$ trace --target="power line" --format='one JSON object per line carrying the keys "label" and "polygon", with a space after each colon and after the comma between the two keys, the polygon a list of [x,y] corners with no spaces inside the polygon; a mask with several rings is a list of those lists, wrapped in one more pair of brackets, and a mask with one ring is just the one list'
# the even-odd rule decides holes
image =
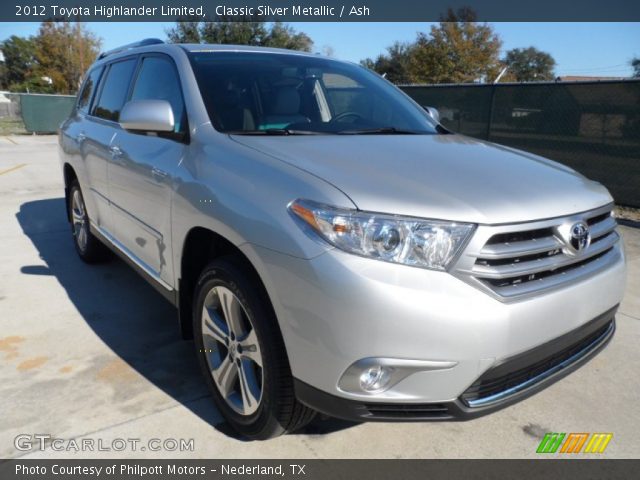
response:
{"label": "power line", "polygon": [[598,71],[614,69],[619,70],[626,67],[627,68],[631,68],[630,64],[626,63],[622,63],[624,64],[619,64],[608,66],[599,67],[585,68],[574,68],[562,69],[565,71],[586,71],[584,70],[593,71]]}

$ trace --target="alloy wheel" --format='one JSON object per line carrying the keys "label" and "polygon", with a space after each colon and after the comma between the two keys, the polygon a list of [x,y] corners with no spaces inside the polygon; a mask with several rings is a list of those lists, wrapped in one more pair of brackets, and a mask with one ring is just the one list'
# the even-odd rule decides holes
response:
{"label": "alloy wheel", "polygon": [[73,233],[74,236],[79,249],[83,252],[86,251],[88,239],[88,224],[85,206],[79,189],[75,189],[73,193],[71,211],[72,215]]}
{"label": "alloy wheel", "polygon": [[263,359],[254,327],[244,307],[236,295],[226,287],[216,286],[209,291],[205,298],[201,316],[204,352],[211,375],[220,394],[231,408],[240,415],[247,416],[256,412],[262,399],[263,383]]}

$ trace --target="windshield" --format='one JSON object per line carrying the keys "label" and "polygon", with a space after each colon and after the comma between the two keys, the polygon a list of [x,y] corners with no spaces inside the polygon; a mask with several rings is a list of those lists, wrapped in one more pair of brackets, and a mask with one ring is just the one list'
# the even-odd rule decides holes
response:
{"label": "windshield", "polygon": [[364,134],[369,133],[392,134],[432,134],[437,132],[435,124],[424,110],[412,102],[401,92],[379,76],[359,66],[325,58],[290,54],[243,52],[193,52],[189,54],[197,81],[211,121],[218,131],[236,134]]}

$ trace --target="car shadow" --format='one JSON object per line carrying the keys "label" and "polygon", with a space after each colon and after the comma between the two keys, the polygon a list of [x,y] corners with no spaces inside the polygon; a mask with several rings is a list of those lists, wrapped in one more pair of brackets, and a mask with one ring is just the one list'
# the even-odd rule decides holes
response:
{"label": "car shadow", "polygon": [[[23,265],[21,274],[54,276],[66,292],[69,298],[88,326],[120,358],[157,387],[219,431],[238,440],[244,440],[226,424],[213,402],[202,378],[192,341],[183,341],[179,332],[175,308],[114,254],[109,262],[96,265],[87,265],[80,260],[74,249],[65,215],[64,197],[32,201],[22,204],[16,217],[25,235],[32,241],[45,265]],[[299,434],[324,435],[357,425],[358,424],[319,416]]]}

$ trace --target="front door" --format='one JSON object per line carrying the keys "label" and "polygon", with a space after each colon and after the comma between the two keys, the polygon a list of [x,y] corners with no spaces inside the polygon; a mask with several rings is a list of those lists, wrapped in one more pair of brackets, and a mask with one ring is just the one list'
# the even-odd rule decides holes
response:
{"label": "front door", "polygon": [[143,56],[131,93],[130,100],[157,99],[168,101],[172,106],[175,122],[174,132],[157,134],[119,130],[111,143],[112,156],[109,171],[110,191],[116,238],[140,262],[145,269],[171,286],[173,275],[172,255],[169,250],[171,229],[171,204],[175,172],[185,152],[186,118],[184,104],[178,74],[170,57],[158,54]]}

